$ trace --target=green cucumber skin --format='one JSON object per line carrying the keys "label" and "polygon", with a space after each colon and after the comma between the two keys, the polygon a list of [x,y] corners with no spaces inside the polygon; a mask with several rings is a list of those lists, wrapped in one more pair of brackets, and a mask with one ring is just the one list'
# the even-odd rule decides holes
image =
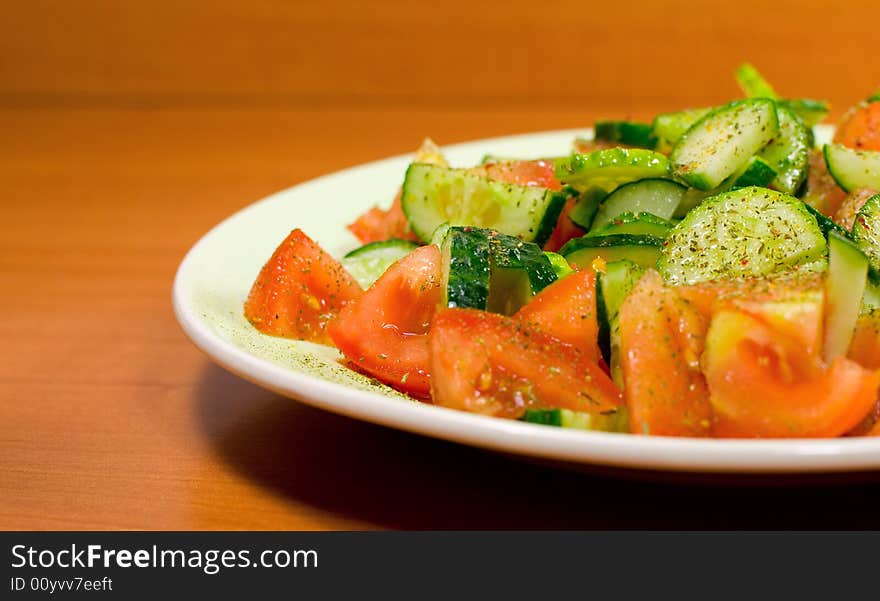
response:
{"label": "green cucumber skin", "polygon": [[580,194],[572,210],[569,215],[569,219],[576,225],[585,231],[590,230],[592,226],[602,201],[606,198],[607,194],[602,188],[596,187],[591,187]]}
{"label": "green cucumber skin", "polygon": [[847,192],[863,187],[880,189],[880,151],[855,150],[836,144],[826,144],[823,148],[824,158],[830,174],[841,188]]}
{"label": "green cucumber skin", "polygon": [[807,128],[811,128],[823,121],[830,111],[829,105],[827,101],[804,98],[797,98],[795,99],[785,99],[777,101],[777,105],[789,109],[798,116]]}
{"label": "green cucumber skin", "polygon": [[627,121],[597,121],[594,126],[595,139],[640,148],[651,149],[655,148],[657,141],[651,124]]}
{"label": "green cucumber skin", "polygon": [[486,310],[489,295],[490,269],[489,249],[482,230],[473,230],[469,228],[450,227],[443,242],[442,251],[442,260],[444,277],[443,288],[445,294],[443,306],[481,309]]}
{"label": "green cucumber skin", "polygon": [[816,220],[820,228],[827,239],[830,233],[833,232],[845,237],[850,238],[851,234],[843,227],[831,219],[827,217],[809,204],[804,201],[804,207]]}
{"label": "green cucumber skin", "polygon": [[607,236],[586,236],[569,241],[559,251],[569,263],[582,269],[591,268],[593,260],[598,257],[602,257],[608,262],[627,259],[643,267],[655,267],[663,245],[663,239],[650,236],[622,235]]}
{"label": "green cucumber skin", "polygon": [[658,217],[652,213],[644,212],[636,213],[628,212],[617,216],[614,220],[596,229],[592,229],[587,236],[606,236],[624,234],[653,236],[664,240],[674,225],[671,221]]}
{"label": "green cucumber skin", "polygon": [[778,95],[771,85],[760,73],[754,66],[748,63],[744,63],[739,66],[735,73],[736,80],[745,95],[750,98],[765,98],[773,100],[777,99]]}
{"label": "green cucumber skin", "polygon": [[824,356],[826,363],[847,354],[855,328],[867,283],[868,267],[868,258],[851,240],[832,231],[828,238],[829,252],[828,276],[826,281],[828,310],[825,321]]}
{"label": "green cucumber skin", "polygon": [[867,256],[876,280],[876,274],[880,273],[880,193],[868,199],[859,211],[853,225],[852,236],[859,249]]}
{"label": "green cucumber skin", "polygon": [[576,153],[556,161],[556,178],[582,192],[596,186],[609,191],[625,183],[648,178],[661,178],[669,176],[669,162],[666,156],[653,150],[639,149],[614,148],[598,150],[585,154]]}
{"label": "green cucumber skin", "polygon": [[[711,111],[693,124],[671,150],[669,160],[673,176],[700,190],[710,190],[720,186],[725,179],[736,172],[755,154],[777,135],[779,128],[776,106],[772,100],[761,98],[733,101]],[[746,125],[756,127],[754,139],[749,140],[737,139],[731,135],[727,138],[723,132],[730,130],[740,131]],[[742,119],[754,116],[756,122],[743,124]]]}
{"label": "green cucumber skin", "polygon": [[776,175],[768,187],[792,195],[796,193],[806,181],[809,165],[809,151],[812,146],[808,130],[798,116],[791,110],[783,106],[777,105],[778,134],[758,155],[764,160],[776,171]]}
{"label": "green cucumber skin", "polygon": [[644,272],[644,268],[628,260],[608,262],[604,272],[598,272],[596,280],[597,316],[598,328],[598,344],[603,357],[607,365],[611,366],[613,353],[612,349],[615,343],[615,332],[618,328],[618,315],[624,300]]}
{"label": "green cucumber skin", "polygon": [[520,420],[528,423],[579,430],[613,432],[628,432],[628,412],[624,406],[620,406],[617,410],[606,414],[595,414],[573,411],[566,409],[526,409]]}
{"label": "green cucumber skin", "polygon": [[[465,225],[490,228],[542,246],[555,229],[559,216],[568,197],[568,192],[511,184],[483,177],[463,169],[454,169],[423,163],[412,163],[407,169],[402,191],[402,207],[413,230],[423,241],[429,242],[436,228],[446,221],[451,225]],[[493,222],[485,223],[483,218],[487,205],[491,205],[490,215],[494,215]],[[455,196],[454,203],[443,197]],[[470,209],[478,214],[467,214]]]}
{"label": "green cucumber skin", "polygon": [[738,176],[732,185],[731,189],[755,186],[760,187],[768,187],[777,176],[777,171],[764,160],[758,156],[751,158],[751,161],[743,173]]}
{"label": "green cucumber skin", "polygon": [[675,213],[687,191],[685,187],[669,179],[649,178],[624,184],[616,189],[604,199],[591,225],[591,229],[595,229],[610,223],[620,215],[629,212],[637,213],[642,212],[650,213],[663,219],[670,219]]}
{"label": "green cucumber skin", "polygon": [[[549,259],[537,245],[489,229],[453,226],[449,228],[442,246],[445,297],[443,301],[443,306],[481,309],[508,314],[514,312],[534,295],[557,279],[557,275]],[[525,286],[522,297],[514,298],[510,289],[499,290],[498,285],[506,275],[509,284],[517,286],[521,283]]]}
{"label": "green cucumber skin", "polygon": [[811,264],[814,268],[825,260],[827,248],[825,238],[816,220],[799,199],[769,189],[753,187],[724,193],[708,198],[697,208],[691,211],[670,233],[657,266],[666,280],[673,284],[692,284],[719,279],[766,276],[784,270],[798,269]]}
{"label": "green cucumber skin", "polygon": [[344,255],[344,259],[360,257],[371,254],[375,251],[395,248],[409,251],[413,250],[419,246],[417,243],[407,240],[392,238],[387,240],[379,241],[368,243],[351,251]]}

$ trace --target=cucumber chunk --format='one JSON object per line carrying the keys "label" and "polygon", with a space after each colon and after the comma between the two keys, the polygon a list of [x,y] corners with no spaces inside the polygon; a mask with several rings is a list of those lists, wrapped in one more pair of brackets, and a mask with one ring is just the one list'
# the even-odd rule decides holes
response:
{"label": "cucumber chunk", "polygon": [[824,147],[824,156],[829,172],[841,188],[848,192],[861,187],[880,189],[880,151],[860,150],[851,149],[841,145],[827,143]]}
{"label": "cucumber chunk", "polygon": [[778,133],[766,147],[758,155],[776,171],[776,175],[770,183],[770,187],[787,194],[795,194],[805,182],[808,173],[809,151],[812,146],[807,129],[800,119],[790,109],[777,105]]}
{"label": "cucumber chunk", "polygon": [[861,304],[860,311],[860,315],[880,310],[880,285],[876,284],[869,279],[866,285]]}
{"label": "cucumber chunk", "polygon": [[653,149],[656,145],[657,140],[653,132],[653,128],[651,124],[627,121],[597,121],[594,127],[595,139],[638,148]]}
{"label": "cucumber chunk", "polygon": [[825,238],[815,219],[799,199],[765,188],[749,187],[710,197],[686,216],[670,233],[658,264],[660,272],[666,280],[674,284],[689,284],[727,278],[764,276],[795,269],[823,269],[826,253]]}
{"label": "cucumber chunk", "polygon": [[395,239],[390,239],[384,241],[372,242],[351,251],[343,257],[341,263],[345,268],[358,282],[364,290],[370,286],[386,271],[388,267],[414,250],[418,245],[411,241]]}
{"label": "cucumber chunk", "polygon": [[773,88],[754,66],[748,63],[743,63],[738,68],[735,73],[736,80],[745,95],[750,98],[766,98],[776,100],[778,96]]}
{"label": "cucumber chunk", "polygon": [[596,229],[591,230],[587,236],[606,236],[622,234],[647,235],[659,238],[665,238],[674,225],[671,221],[658,217],[650,213],[644,212],[635,213],[627,212],[618,216],[610,222]]}
{"label": "cucumber chunk", "polygon": [[665,155],[651,150],[636,149],[613,148],[594,151],[587,154],[576,154],[556,160],[556,175],[558,179],[580,191],[585,191],[595,186],[607,191],[612,190],[625,183],[648,178],[668,177],[669,163]]}
{"label": "cucumber chunk", "polygon": [[[589,269],[599,267],[610,262],[626,259],[646,268],[655,267],[663,245],[663,240],[652,236],[642,235],[585,236],[571,240],[563,246],[560,252],[570,264],[580,269]],[[593,264],[598,261],[597,265]]]}
{"label": "cucumber chunk", "polygon": [[620,385],[623,384],[619,358],[620,342],[619,312],[626,297],[644,273],[644,268],[628,260],[621,260],[607,263],[604,271],[598,272],[596,287],[598,328],[598,343],[604,359],[611,369],[613,380]]}
{"label": "cucumber chunk", "polygon": [[527,409],[521,420],[530,423],[574,429],[613,432],[629,432],[629,426],[628,413],[625,406],[620,406],[616,410],[603,413],[578,412],[566,409]]}
{"label": "cucumber chunk", "polygon": [[490,228],[540,245],[544,243],[555,227],[560,213],[567,197],[566,193],[535,187],[520,186],[486,178],[461,169],[453,169],[422,163],[412,163],[407,170],[402,191],[402,206],[413,231],[427,243],[438,226],[446,222],[452,225],[467,225]]}
{"label": "cucumber chunk", "polygon": [[777,172],[769,163],[759,156],[756,156],[751,158],[746,167],[740,174],[735,177],[731,189],[753,186],[764,187],[768,187],[777,176]]}
{"label": "cucumber chunk", "polygon": [[786,99],[777,101],[777,105],[784,107],[790,110],[800,118],[806,127],[811,128],[823,121],[830,111],[829,102],[822,100],[816,100],[804,98]]}
{"label": "cucumber chunk", "polygon": [[629,212],[635,213],[646,212],[666,220],[672,218],[687,190],[684,186],[667,179],[644,179],[622,185],[611,193],[600,206],[591,226],[594,230],[610,223],[621,214]]}
{"label": "cucumber chunk", "polygon": [[585,230],[591,229],[593,223],[596,215],[602,202],[606,197],[608,193],[603,189],[595,186],[587,189],[580,193],[572,210],[569,215],[569,219],[576,225]]}
{"label": "cucumber chunk", "polygon": [[676,112],[663,114],[656,116],[652,124],[653,132],[658,141],[657,146],[663,148],[673,147],[691,126],[711,111],[711,108],[697,108]]}
{"label": "cucumber chunk", "polygon": [[868,267],[868,259],[855,244],[845,237],[831,231],[828,240],[829,260],[826,287],[827,310],[825,322],[824,351],[824,359],[829,362],[838,357],[845,356],[849,348],[858,318],[867,281]]}
{"label": "cucumber chunk", "polygon": [[452,226],[448,231],[441,247],[444,298],[441,302],[443,306],[473,308],[509,315],[514,313],[530,300],[532,296],[557,279],[556,273],[548,258],[537,245],[488,229]]}
{"label": "cucumber chunk", "polygon": [[873,271],[880,273],[880,193],[868,199],[859,211],[853,224],[852,235],[859,249],[867,256]]}
{"label": "cucumber chunk", "polygon": [[718,187],[724,180],[745,166],[749,159],[764,147],[778,134],[779,128],[775,104],[771,99],[755,98],[733,102],[714,110],[695,123],[674,146],[669,157],[673,174],[697,189],[708,190]]}

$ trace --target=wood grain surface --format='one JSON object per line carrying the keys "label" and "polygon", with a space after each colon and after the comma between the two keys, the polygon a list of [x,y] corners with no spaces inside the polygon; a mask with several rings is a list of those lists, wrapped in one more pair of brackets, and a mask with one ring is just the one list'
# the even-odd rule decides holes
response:
{"label": "wood grain surface", "polygon": [[448,3],[152,2],[6,2],[0,26],[0,288],[2,295],[0,366],[0,529],[725,528],[877,528],[878,485],[831,478],[818,487],[705,486],[706,482],[660,483],[567,472],[374,426],[309,408],[244,382],[210,363],[183,335],[173,318],[170,301],[172,277],[186,250],[209,228],[230,213],[278,189],[357,163],[410,150],[426,134],[443,144],[508,133],[585,125],[600,116],[648,117],[661,110],[722,100],[736,93],[729,72],[743,58],[756,62],[785,94],[830,97],[838,111],[876,86],[880,77],[868,45],[876,39],[877,2],[856,1],[835,12],[824,2],[656,3]]}

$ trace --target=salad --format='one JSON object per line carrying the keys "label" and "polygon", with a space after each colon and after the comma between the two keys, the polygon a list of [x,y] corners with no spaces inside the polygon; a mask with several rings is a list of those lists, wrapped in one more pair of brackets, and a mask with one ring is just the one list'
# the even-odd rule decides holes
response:
{"label": "salad", "polygon": [[570,155],[536,158],[486,156],[478,165],[453,169],[430,139],[419,148],[389,209],[371,208],[347,228],[364,244],[337,260],[299,229],[292,231],[263,266],[243,307],[246,318],[262,333],[336,346],[346,365],[420,401],[463,411],[553,426],[645,435],[741,438],[880,436],[880,91],[847,111],[828,144],[817,144],[813,128],[829,114],[827,102],[781,96],[747,63],[735,73],[745,97],[727,104],[658,115],[652,122],[600,121],[591,139],[575,139]]}

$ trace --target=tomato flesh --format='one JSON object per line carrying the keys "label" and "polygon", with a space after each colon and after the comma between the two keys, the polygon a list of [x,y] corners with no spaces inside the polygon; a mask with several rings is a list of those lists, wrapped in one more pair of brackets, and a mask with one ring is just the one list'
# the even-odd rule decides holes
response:
{"label": "tomato flesh", "polygon": [[607,375],[589,358],[577,348],[531,327],[521,320],[472,309],[444,309],[435,316],[430,335],[432,397],[435,404],[455,409],[499,417],[518,418],[529,408],[561,408],[592,413],[601,413],[616,410],[621,404],[621,393]]}
{"label": "tomato flesh", "polygon": [[360,370],[397,389],[416,396],[426,397],[430,391],[430,365],[428,345],[428,332],[441,297],[440,250],[435,246],[429,245],[418,248],[394,264],[356,301],[347,305],[329,325],[328,331],[333,341],[349,362]]}
{"label": "tomato flesh", "polygon": [[402,208],[401,193],[398,192],[390,208],[386,210],[374,207],[362,215],[354,222],[347,226],[348,230],[356,236],[360,242],[364,244],[391,239],[399,239],[419,242],[419,238],[412,232]]}
{"label": "tomato flesh", "polygon": [[639,281],[625,300],[620,310],[621,363],[624,381],[624,397],[629,411],[631,432],[641,434],[702,437],[711,435],[712,414],[706,382],[701,372],[699,360],[702,353],[706,326],[706,319],[672,288],[666,287],[656,271],[648,271]]}
{"label": "tomato flesh", "polygon": [[349,303],[361,295],[364,291],[340,264],[300,230],[296,229],[281,243],[261,270],[252,287],[244,307],[245,316],[259,331],[271,335],[306,340],[323,344],[332,344],[327,332],[327,324]]}
{"label": "tomato flesh", "polygon": [[880,382],[880,371],[867,370],[848,358],[837,358],[828,366],[821,363],[817,353],[808,353],[799,340],[782,333],[760,318],[738,311],[722,311],[714,316],[707,338],[704,368],[710,391],[714,418],[714,434],[719,437],[754,438],[798,437],[803,438],[840,436],[857,426],[874,407]]}
{"label": "tomato flesh", "polygon": [[600,356],[598,345],[598,325],[596,311],[596,274],[591,270],[584,270],[570,274],[546,287],[514,315],[530,327],[550,335],[579,349],[588,359],[598,363]]}
{"label": "tomato flesh", "polygon": [[835,131],[834,142],[858,150],[880,150],[880,100],[868,103],[862,103],[853,108],[842,118]]}

